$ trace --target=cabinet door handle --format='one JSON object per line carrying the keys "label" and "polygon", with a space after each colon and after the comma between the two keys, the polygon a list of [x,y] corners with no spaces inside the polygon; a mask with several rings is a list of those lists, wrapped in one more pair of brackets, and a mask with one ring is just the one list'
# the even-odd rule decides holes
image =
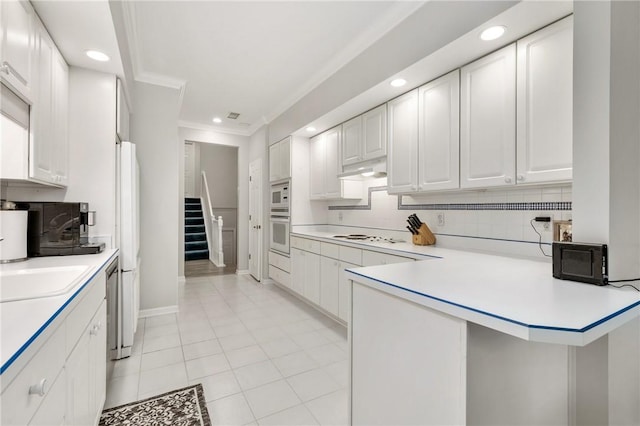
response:
{"label": "cabinet door handle", "polygon": [[511,183],[512,181],[512,177],[508,176],[504,176],[506,177],[504,179],[506,183]]}
{"label": "cabinet door handle", "polygon": [[0,72],[5,73],[3,74],[9,75],[10,73],[10,68],[7,63],[3,63],[0,67]]}
{"label": "cabinet door handle", "polygon": [[98,334],[100,328],[99,325],[94,325],[91,329],[90,331],[90,335],[94,335],[94,336]]}
{"label": "cabinet door handle", "polygon": [[44,396],[46,392],[47,383],[47,379],[43,377],[38,384],[30,386],[29,390],[29,394]]}
{"label": "cabinet door handle", "polygon": [[525,180],[525,176],[521,174],[517,175],[517,180],[519,181],[523,181]]}

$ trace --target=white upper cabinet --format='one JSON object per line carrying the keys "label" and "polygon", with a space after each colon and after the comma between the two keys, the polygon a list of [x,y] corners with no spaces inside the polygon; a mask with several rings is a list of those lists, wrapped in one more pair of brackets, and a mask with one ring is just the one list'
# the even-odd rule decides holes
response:
{"label": "white upper cabinet", "polygon": [[310,139],[309,181],[310,185],[309,193],[311,199],[323,199],[326,193],[325,184],[325,160],[324,135],[320,134]]}
{"label": "white upper cabinet", "polygon": [[353,164],[362,161],[362,116],[358,116],[342,124],[342,162],[343,166]]}
{"label": "white upper cabinet", "polygon": [[418,172],[417,168],[418,134],[418,90],[416,89],[388,102],[388,140],[389,144],[388,165],[388,193],[413,192],[417,190]]}
{"label": "white upper cabinet", "polygon": [[340,152],[341,126],[333,128],[324,133],[325,157],[325,163],[326,171],[325,180],[326,198],[341,198],[341,182],[337,176],[342,172],[342,166]]}
{"label": "white upper cabinet", "polygon": [[270,182],[291,178],[291,138],[288,137],[274,144],[269,147],[269,164]]}
{"label": "white upper cabinet", "polygon": [[28,1],[0,1],[1,44],[0,49],[1,54],[0,75],[3,81],[9,85],[19,94],[28,100],[32,100],[34,65],[35,21],[35,13]]}
{"label": "white upper cabinet", "polygon": [[346,166],[386,156],[387,152],[387,115],[386,103],[342,124],[342,165]]}
{"label": "white upper cabinet", "polygon": [[570,16],[522,39],[517,42],[517,183],[532,183],[569,180],[572,178],[572,127],[573,25],[573,17]]}
{"label": "white upper cabinet", "polygon": [[341,153],[340,142],[341,142],[342,126],[337,126],[325,132],[310,139],[309,162],[309,191],[310,199],[314,200],[325,199],[362,199],[362,185],[360,181],[354,181],[339,179],[338,176],[342,171]]}
{"label": "white upper cabinet", "polygon": [[418,143],[419,159],[419,183],[418,187],[419,191],[454,189],[459,187],[459,70],[454,71],[419,88],[419,109],[418,113],[419,127]]}
{"label": "white upper cabinet", "polygon": [[387,152],[387,106],[384,104],[367,112],[362,115],[362,129],[363,135],[362,142],[363,144],[362,159],[366,161],[386,156]]}
{"label": "white upper cabinet", "polygon": [[32,128],[30,144],[30,178],[38,182],[60,186],[66,186],[68,178],[68,67],[64,59],[58,51],[43,25],[36,18],[36,27],[34,47],[34,57],[35,71],[33,77],[33,96],[34,102],[31,109],[31,118]]}
{"label": "white upper cabinet", "polygon": [[460,186],[465,188],[515,185],[516,91],[516,45],[512,44],[480,59],[466,66],[461,69],[461,99],[460,160]]}

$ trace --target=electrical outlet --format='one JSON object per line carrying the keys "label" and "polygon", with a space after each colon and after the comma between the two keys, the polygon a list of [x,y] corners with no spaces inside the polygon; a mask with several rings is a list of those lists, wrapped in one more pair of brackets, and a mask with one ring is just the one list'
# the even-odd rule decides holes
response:
{"label": "electrical outlet", "polygon": [[445,224],[445,215],[443,212],[439,212],[437,215],[437,225],[440,226],[444,226]]}

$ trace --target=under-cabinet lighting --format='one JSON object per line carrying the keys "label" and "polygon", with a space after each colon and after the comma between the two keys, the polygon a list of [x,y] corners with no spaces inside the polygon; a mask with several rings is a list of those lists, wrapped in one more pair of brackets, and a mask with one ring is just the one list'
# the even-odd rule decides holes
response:
{"label": "under-cabinet lighting", "polygon": [[486,29],[481,32],[480,38],[485,41],[489,41],[494,40],[499,38],[504,34],[506,30],[506,26],[494,26]]}
{"label": "under-cabinet lighting", "polygon": [[110,60],[109,56],[102,52],[95,50],[87,50],[85,53],[88,57],[94,60],[102,62],[105,62]]}
{"label": "under-cabinet lighting", "polygon": [[406,80],[401,78],[399,78],[392,80],[390,83],[391,86],[396,87],[400,87],[404,86],[407,82]]}
{"label": "under-cabinet lighting", "polygon": [[373,171],[368,171],[370,172],[365,172],[361,173],[361,176],[365,177],[369,177],[374,176],[375,172]]}
{"label": "under-cabinet lighting", "polygon": [[316,128],[312,126],[310,126],[306,128],[306,131],[309,132],[315,132],[316,130]]}
{"label": "under-cabinet lighting", "polygon": [[222,121],[222,119],[218,117],[214,117],[212,121],[217,124],[221,123]]}

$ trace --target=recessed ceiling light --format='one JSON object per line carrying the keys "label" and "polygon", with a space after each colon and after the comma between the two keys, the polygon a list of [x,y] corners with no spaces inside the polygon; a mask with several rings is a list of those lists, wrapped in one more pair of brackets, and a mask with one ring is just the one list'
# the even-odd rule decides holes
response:
{"label": "recessed ceiling light", "polygon": [[480,38],[485,41],[489,41],[494,40],[499,38],[504,34],[506,30],[506,26],[493,26],[482,31]]}
{"label": "recessed ceiling light", "polygon": [[361,176],[366,177],[370,177],[374,175],[376,173],[373,171],[368,171],[370,172],[365,172],[361,173]]}
{"label": "recessed ceiling light", "polygon": [[316,128],[312,126],[310,126],[306,128],[307,133],[308,132],[312,132],[316,131]]}
{"label": "recessed ceiling light", "polygon": [[94,60],[102,62],[105,62],[110,60],[109,56],[102,52],[95,50],[87,50],[85,53],[88,57]]}
{"label": "recessed ceiling light", "polygon": [[396,87],[400,87],[404,86],[407,82],[406,80],[401,78],[399,78],[392,80],[390,83],[391,86]]}
{"label": "recessed ceiling light", "polygon": [[222,122],[222,119],[218,117],[214,117],[216,118],[213,118],[212,122],[213,120],[213,122],[218,124]]}

